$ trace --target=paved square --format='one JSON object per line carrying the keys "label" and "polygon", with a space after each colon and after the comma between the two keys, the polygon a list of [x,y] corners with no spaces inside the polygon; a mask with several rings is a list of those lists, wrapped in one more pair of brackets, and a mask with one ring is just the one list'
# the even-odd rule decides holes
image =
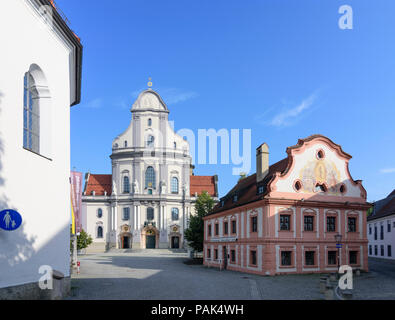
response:
{"label": "paved square", "polygon": [[[80,257],[81,264],[80,273],[72,275],[72,296],[68,299],[89,299],[172,300],[199,300],[226,299],[233,300],[270,299],[295,299],[299,300],[324,299],[324,295],[319,292],[319,274],[304,275],[260,276],[230,271],[224,271],[199,265],[189,265],[182,263],[189,258],[186,253],[174,253],[168,250],[126,250],[99,254],[85,255]],[[373,260],[369,261],[373,272],[363,274],[359,277],[354,277],[354,299],[395,299],[395,263]]]}

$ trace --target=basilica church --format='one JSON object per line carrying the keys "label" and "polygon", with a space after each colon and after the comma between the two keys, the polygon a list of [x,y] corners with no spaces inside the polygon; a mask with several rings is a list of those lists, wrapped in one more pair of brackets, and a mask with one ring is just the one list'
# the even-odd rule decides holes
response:
{"label": "basilica church", "polygon": [[112,174],[97,174],[87,173],[85,177],[85,185],[82,198],[82,226],[93,239],[93,243],[86,251],[91,252],[102,252],[111,248],[186,248],[187,243],[184,237],[184,231],[188,226],[190,216],[194,214],[194,204],[198,195],[205,191],[217,201],[218,197],[217,176],[195,176],[188,142],[174,131],[168,120],[169,110],[159,94],[150,88],[139,94],[131,109],[132,117],[129,127],[121,134],[113,140],[111,157],[112,165]]}

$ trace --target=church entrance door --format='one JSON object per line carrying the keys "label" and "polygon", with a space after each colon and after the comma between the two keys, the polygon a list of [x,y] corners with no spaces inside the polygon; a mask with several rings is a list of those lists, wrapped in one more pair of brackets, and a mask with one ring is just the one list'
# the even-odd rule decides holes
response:
{"label": "church entrance door", "polygon": [[176,249],[180,248],[179,247],[179,238],[178,236],[174,236],[173,238],[172,236],[171,244],[171,248]]}
{"label": "church entrance door", "polygon": [[154,235],[147,235],[146,238],[146,248],[149,249],[154,249],[156,246],[156,236]]}
{"label": "church entrance door", "polygon": [[123,242],[122,245],[123,249],[127,249],[130,248],[130,243],[129,238],[128,236],[124,236],[123,238]]}

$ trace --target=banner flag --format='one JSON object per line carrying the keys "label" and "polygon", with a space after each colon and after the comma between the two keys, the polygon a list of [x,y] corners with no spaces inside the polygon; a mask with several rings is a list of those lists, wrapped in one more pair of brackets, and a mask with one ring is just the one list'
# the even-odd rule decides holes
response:
{"label": "banner flag", "polygon": [[82,194],[82,174],[81,172],[71,171],[71,175],[70,179],[71,185],[71,199],[72,215],[72,219],[73,229],[75,233],[79,233],[82,229],[81,222],[82,224],[81,217]]}

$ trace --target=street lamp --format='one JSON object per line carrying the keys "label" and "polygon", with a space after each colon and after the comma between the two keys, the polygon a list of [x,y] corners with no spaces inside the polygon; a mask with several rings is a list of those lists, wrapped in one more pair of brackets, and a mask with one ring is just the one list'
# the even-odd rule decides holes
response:
{"label": "street lamp", "polygon": [[338,263],[338,271],[339,273],[340,265],[340,252],[342,236],[340,233],[339,233],[334,236],[336,241],[336,243],[338,250],[338,255],[337,259]]}

